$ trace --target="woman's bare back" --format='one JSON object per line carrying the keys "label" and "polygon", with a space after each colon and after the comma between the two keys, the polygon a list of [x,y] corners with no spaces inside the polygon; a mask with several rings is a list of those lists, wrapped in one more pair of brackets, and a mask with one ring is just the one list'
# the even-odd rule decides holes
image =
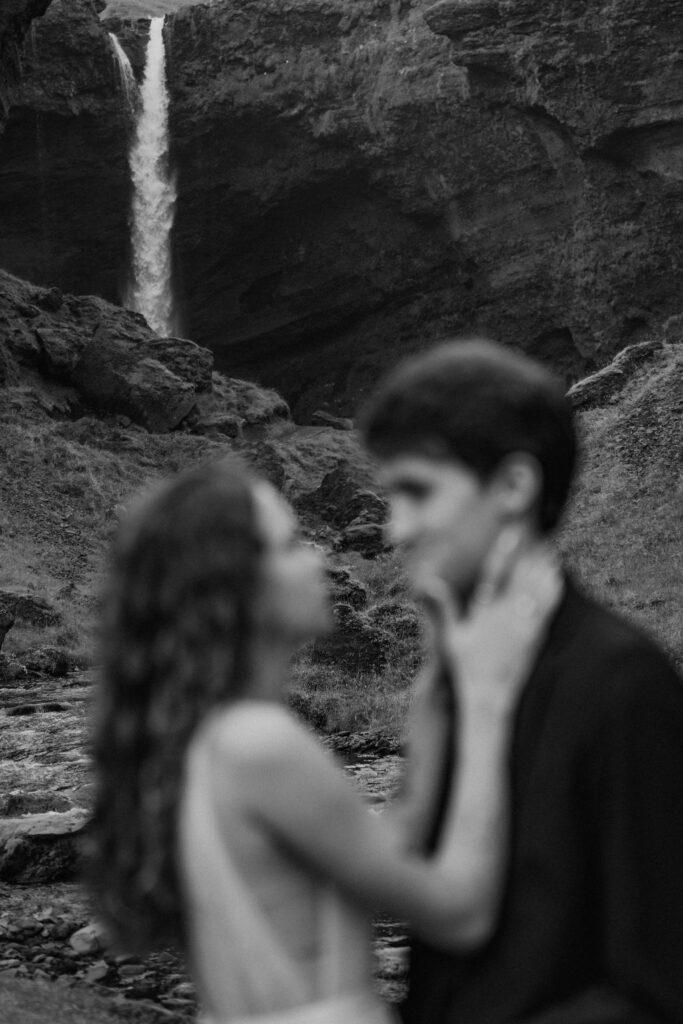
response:
{"label": "woman's bare back", "polygon": [[[362,990],[370,985],[370,941],[367,917],[341,898],[327,881],[317,878],[259,821],[255,792],[266,783],[275,728],[278,742],[296,742],[298,729],[309,743],[307,732],[283,710],[253,702],[241,702],[217,714],[200,732],[189,751],[185,790],[180,819],[180,843],[194,966],[203,1001],[211,1015],[222,1019],[296,1006],[341,993]],[[306,800],[306,792],[291,792],[291,801]]]}

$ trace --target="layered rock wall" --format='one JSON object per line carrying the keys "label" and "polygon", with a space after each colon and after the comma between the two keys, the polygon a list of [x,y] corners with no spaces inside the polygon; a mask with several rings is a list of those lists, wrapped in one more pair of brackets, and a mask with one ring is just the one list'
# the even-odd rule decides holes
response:
{"label": "layered rock wall", "polygon": [[169,22],[175,151],[180,191],[176,241],[188,333],[214,348],[219,365],[281,387],[302,417],[318,406],[349,412],[387,363],[443,334],[475,330],[509,341],[553,363],[571,381],[640,337],[678,308],[682,282],[677,250],[683,215],[680,146],[683,67],[677,47],[683,28],[683,2],[672,0],[653,12],[647,0],[633,0],[617,9],[577,0],[539,6],[531,1],[355,4],[321,0],[288,4],[260,1],[180,11]]}
{"label": "layered rock wall", "polygon": [[6,111],[5,89],[16,81],[21,71],[21,55],[25,34],[33,19],[42,16],[49,5],[50,0],[4,0],[0,14],[0,131],[3,124]]}
{"label": "layered rock wall", "polygon": [[236,8],[228,3],[182,11],[170,18],[167,30],[172,96],[172,128],[180,197],[176,225],[176,254],[181,277],[186,330],[212,347],[220,366],[278,384],[304,418],[320,406],[349,411],[365,386],[401,347],[410,347],[435,320],[446,330],[465,326],[473,307],[470,259],[453,243],[443,211],[437,156],[446,163],[457,139],[448,129],[449,111],[458,108],[466,91],[466,74],[452,63],[447,42],[430,32],[417,9],[397,2],[298,2],[284,7],[274,0],[250,0]]}
{"label": "layered rock wall", "polygon": [[[475,138],[489,138],[491,161],[474,152],[477,173],[465,195],[456,191],[450,206],[453,233],[481,252],[504,210],[515,215],[503,220],[505,231],[495,232],[502,247],[500,266],[492,268],[490,296],[499,306],[501,297],[530,338],[555,310],[554,339],[563,332],[581,352],[604,362],[605,355],[639,340],[678,308],[683,277],[677,250],[683,219],[683,61],[679,46],[683,31],[683,3],[667,0],[654,6],[644,0],[628,0],[618,5],[553,0],[540,8],[531,0],[443,0],[424,12],[430,28],[451,39],[453,59],[467,69],[470,91],[469,106],[480,124]],[[552,353],[553,335],[536,335],[539,354]],[[505,275],[516,277],[514,292],[505,297]]]}
{"label": "layered rock wall", "polygon": [[6,121],[0,144],[0,267],[42,285],[56,285],[73,292],[98,294],[111,300],[118,299],[127,264],[129,238],[128,215],[130,186],[127,159],[130,118],[122,96],[108,31],[99,21],[96,5],[84,0],[52,0],[44,16],[31,24],[21,50],[19,83],[5,89]]}

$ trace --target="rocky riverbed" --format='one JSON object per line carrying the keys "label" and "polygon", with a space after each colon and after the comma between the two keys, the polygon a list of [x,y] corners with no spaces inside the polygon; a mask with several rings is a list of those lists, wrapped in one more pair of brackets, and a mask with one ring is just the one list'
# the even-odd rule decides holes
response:
{"label": "rocky riverbed", "polygon": [[[77,871],[78,834],[87,817],[91,785],[87,750],[93,680],[91,673],[77,670],[62,677],[20,677],[2,686],[3,707],[0,711],[0,920],[0,999],[15,998],[19,1007],[38,986],[46,986],[44,1001],[62,1003],[65,990],[72,996],[96,994],[105,999],[82,1011],[100,1018],[103,1012],[143,1021],[163,1020],[172,1024],[187,1024],[194,1019],[197,1008],[196,993],[183,961],[170,951],[142,958],[106,950],[95,927],[93,911]],[[379,757],[369,753],[347,757],[347,770],[357,788],[379,810],[396,788],[400,772],[400,756]],[[375,946],[377,984],[385,998],[398,999],[403,986],[405,938],[396,922],[377,921]],[[25,1021],[18,1008],[16,1017],[3,1017],[3,1024]]]}

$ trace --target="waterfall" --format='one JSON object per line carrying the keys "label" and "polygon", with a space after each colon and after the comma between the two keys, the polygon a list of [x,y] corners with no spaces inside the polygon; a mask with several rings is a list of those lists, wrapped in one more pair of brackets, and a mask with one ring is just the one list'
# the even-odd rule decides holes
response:
{"label": "waterfall", "polygon": [[143,314],[152,329],[164,336],[175,332],[175,316],[171,277],[171,234],[176,196],[175,180],[169,168],[168,153],[168,96],[166,80],[166,60],[163,37],[163,17],[155,17],[151,21],[135,136],[129,158],[133,187],[132,218],[132,279],[126,298],[126,305]]}
{"label": "waterfall", "polygon": [[125,51],[122,47],[117,37],[114,33],[109,33],[114,56],[117,66],[121,85],[126,101],[126,105],[131,112],[134,111],[137,103],[138,89],[133,70],[127,55]]}

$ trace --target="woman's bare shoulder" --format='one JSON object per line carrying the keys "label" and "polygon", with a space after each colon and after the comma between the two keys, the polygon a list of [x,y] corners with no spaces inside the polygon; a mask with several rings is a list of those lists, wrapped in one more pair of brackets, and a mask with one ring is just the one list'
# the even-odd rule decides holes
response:
{"label": "woman's bare shoulder", "polygon": [[275,766],[279,763],[286,763],[304,752],[312,753],[318,749],[323,757],[323,750],[308,729],[293,716],[286,707],[275,702],[250,700],[243,700],[235,703],[213,715],[207,729],[207,738],[216,757],[235,765],[266,765]]}

